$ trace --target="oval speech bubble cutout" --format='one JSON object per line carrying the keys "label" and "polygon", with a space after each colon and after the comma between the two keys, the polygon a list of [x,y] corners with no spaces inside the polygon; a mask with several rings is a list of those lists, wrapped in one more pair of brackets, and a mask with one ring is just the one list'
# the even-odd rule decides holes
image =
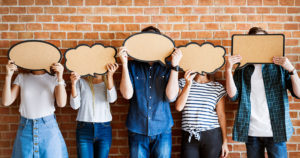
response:
{"label": "oval speech bubble cutout", "polygon": [[272,64],[273,62],[273,57],[276,56],[284,56],[285,54],[284,49],[285,51],[285,38],[283,34],[264,34],[250,35],[240,34],[236,34],[232,36],[232,44],[231,55],[241,55],[242,59],[240,63],[238,68],[242,68],[246,66],[248,64]]}
{"label": "oval speech bubble cutout", "polygon": [[51,73],[50,68],[53,63],[56,63],[61,61],[62,55],[59,49],[54,45],[50,43],[44,41],[34,40],[27,40],[29,41],[24,41],[16,44],[9,49],[8,53],[8,57],[11,61],[12,59],[18,67],[29,70],[44,70],[48,73],[50,74]]}
{"label": "oval speech bubble cutout", "polygon": [[82,76],[95,76],[96,74],[101,75],[105,74],[108,70],[107,71],[106,65],[112,63],[110,64],[116,63],[116,55],[117,51],[115,47],[109,46],[105,46],[99,43],[97,43],[91,46],[85,45],[86,44],[79,45],[75,48],[68,49],[65,54],[65,66],[69,71],[73,71],[77,73]]}
{"label": "oval speech bubble cutout", "polygon": [[165,59],[172,54],[173,50],[174,50],[175,44],[173,40],[169,37],[165,35],[151,32],[142,32],[140,33],[134,34],[130,36],[123,42],[123,46],[128,50],[128,55],[133,58],[137,60],[149,62],[154,61],[159,61],[164,64],[165,64]]}
{"label": "oval speech bubble cutout", "polygon": [[177,47],[182,51],[183,56],[179,64],[179,65],[184,71],[191,70],[201,74],[205,73],[210,74],[214,73],[215,72],[222,67],[225,63],[225,55],[226,51],[224,47],[220,46],[215,46],[211,43],[210,42],[206,42],[200,45],[198,43],[192,42],[184,46]]}

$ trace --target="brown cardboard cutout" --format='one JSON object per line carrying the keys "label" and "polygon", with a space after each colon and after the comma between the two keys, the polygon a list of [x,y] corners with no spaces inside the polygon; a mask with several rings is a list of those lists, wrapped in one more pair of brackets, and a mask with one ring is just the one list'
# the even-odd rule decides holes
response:
{"label": "brown cardboard cutout", "polygon": [[159,61],[165,64],[165,58],[171,55],[174,49],[175,45],[172,39],[165,35],[156,33],[148,32],[142,32],[130,36],[123,42],[123,46],[128,50],[128,55],[133,58],[137,60],[149,62],[152,61]]}
{"label": "brown cardboard cutout", "polygon": [[17,66],[25,69],[32,70],[44,70],[48,73],[50,73],[50,68],[53,63],[56,63],[61,61],[61,57],[62,57],[60,50],[54,45],[50,43],[43,41],[34,40],[30,40],[28,41],[24,41],[16,44],[9,49],[8,53],[8,57],[9,59],[14,61]]}
{"label": "brown cardboard cutout", "polygon": [[88,75],[93,76],[97,74],[105,74],[107,71],[106,65],[111,63],[112,64],[116,63],[116,59],[115,58],[117,50],[113,47],[106,47],[101,44],[94,44],[91,48],[87,45],[79,45],[74,49],[70,49],[66,51],[65,55],[66,63],[65,61],[65,66],[69,71],[73,71],[77,73],[82,76],[84,76]]}
{"label": "brown cardboard cutout", "polygon": [[213,73],[223,66],[225,62],[225,58],[224,57],[226,52],[224,48],[221,46],[214,46],[212,43],[206,42],[200,45],[198,43],[192,42],[184,46],[180,46],[179,48],[182,52],[183,56],[179,64],[179,65],[184,71],[191,70],[201,74],[206,73]]}
{"label": "brown cardboard cutout", "polygon": [[265,64],[269,63],[273,63],[272,58],[275,56],[284,56],[284,35],[282,34],[260,34],[256,35],[233,35],[232,38],[232,51],[231,55],[241,55],[242,59],[240,65],[238,66],[243,67],[247,64],[254,63]]}

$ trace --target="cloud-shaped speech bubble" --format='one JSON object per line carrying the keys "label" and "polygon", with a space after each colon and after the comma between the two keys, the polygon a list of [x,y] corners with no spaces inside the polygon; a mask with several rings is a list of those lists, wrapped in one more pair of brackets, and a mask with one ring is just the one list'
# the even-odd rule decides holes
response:
{"label": "cloud-shaped speech bubble", "polygon": [[16,44],[9,49],[8,53],[8,57],[9,59],[14,61],[17,66],[28,70],[44,70],[48,73],[50,74],[51,73],[50,68],[53,63],[56,63],[61,61],[62,55],[59,49],[54,45],[50,43],[44,41],[34,40],[27,40],[29,41],[24,41]]}
{"label": "cloud-shaped speech bubble", "polygon": [[129,51],[128,54],[131,57],[137,60],[146,61],[146,62],[153,61],[159,61],[165,64],[165,58],[171,55],[175,46],[174,42],[172,39],[165,35],[151,32],[140,32],[142,33],[137,33],[130,36],[123,42],[123,46]]}
{"label": "cloud-shaped speech bubble", "polygon": [[82,44],[84,45],[79,45],[75,48],[68,49],[65,54],[65,60],[66,58],[65,66],[69,71],[73,71],[77,73],[82,76],[86,76],[88,75],[93,76],[97,74],[102,75],[106,73],[107,71],[106,65],[110,63],[116,63],[116,58],[115,58],[117,50],[113,47],[111,46],[107,46],[107,47],[99,43],[97,43],[90,47],[88,45]]}
{"label": "cloud-shaped speech bubble", "polygon": [[225,57],[224,57],[226,52],[225,48],[221,46],[214,46],[212,43],[206,42],[200,45],[198,43],[192,42],[184,46],[177,47],[182,51],[183,56],[179,64],[179,65],[184,71],[191,70],[201,74],[205,73],[209,73],[209,74],[213,73],[223,66],[225,63]]}
{"label": "cloud-shaped speech bubble", "polygon": [[275,56],[284,56],[284,52],[285,38],[283,34],[261,34],[253,35],[237,34],[232,36],[232,44],[231,55],[241,55],[242,59],[240,63],[239,68],[241,68],[247,65],[248,64],[262,64],[273,63],[272,58]]}

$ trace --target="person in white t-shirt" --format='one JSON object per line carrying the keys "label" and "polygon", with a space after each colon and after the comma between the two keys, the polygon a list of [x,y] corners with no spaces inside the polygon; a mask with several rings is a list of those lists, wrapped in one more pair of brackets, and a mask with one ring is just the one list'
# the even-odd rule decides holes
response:
{"label": "person in white t-shirt", "polygon": [[66,104],[67,94],[66,96],[65,84],[63,78],[63,73],[64,67],[59,63],[54,63],[50,68],[56,73],[53,77],[43,70],[33,71],[29,73],[19,73],[11,87],[11,80],[13,75],[17,68],[13,61],[10,60],[6,66],[6,74],[2,97],[2,103],[5,107],[11,105],[20,94],[20,105],[19,110],[21,117],[19,126],[14,144],[12,156],[14,158],[29,157],[34,157],[53,158],[51,157],[67,158],[68,154],[66,145],[58,126],[54,113],[55,109],[55,100],[58,107],[64,107]]}
{"label": "person in white t-shirt", "polygon": [[[232,75],[232,69],[234,64],[238,63],[242,60],[242,56],[238,55],[234,55],[227,58],[225,71],[226,75],[226,86],[228,95],[231,99],[233,101],[239,100],[239,104],[235,119],[235,123],[233,129],[233,133],[232,137],[234,141],[238,141],[245,142],[247,151],[247,158],[264,158],[266,149],[269,158],[287,158],[287,150],[286,143],[293,134],[293,128],[289,112],[289,100],[287,90],[291,92],[292,96],[298,98],[300,97],[300,82],[297,71],[287,57],[273,57],[273,64],[251,64],[239,69],[235,69],[234,75]],[[268,34],[266,31],[258,27],[254,27],[249,30],[248,34],[258,36]]]}
{"label": "person in white t-shirt", "polygon": [[79,109],[77,117],[76,142],[77,140],[77,152],[78,158],[88,158],[92,157],[97,158],[106,158],[108,157],[112,141],[112,129],[110,123],[112,119],[110,108],[110,103],[115,102],[117,98],[117,94],[116,89],[114,85],[113,76],[115,72],[118,68],[118,63],[114,64],[107,64],[108,73],[104,75],[97,75],[94,77],[90,76],[82,78],[75,72],[72,72],[70,77],[72,85],[72,91],[70,99],[70,104],[73,109]]}

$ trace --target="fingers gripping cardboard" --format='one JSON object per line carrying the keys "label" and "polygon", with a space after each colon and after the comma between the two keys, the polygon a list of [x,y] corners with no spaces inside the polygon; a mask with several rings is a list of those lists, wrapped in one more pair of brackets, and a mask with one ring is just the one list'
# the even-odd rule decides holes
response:
{"label": "fingers gripping cardboard", "polygon": [[116,63],[116,59],[115,57],[117,52],[116,48],[110,46],[108,47],[103,46],[103,45],[98,43],[90,47],[87,45],[79,45],[75,48],[68,49],[65,54],[65,60],[66,58],[65,66],[69,71],[73,71],[77,73],[82,76],[86,76],[88,75],[93,76],[97,74],[105,74],[107,71],[107,67],[106,69],[107,64],[112,63],[110,64]]}
{"label": "fingers gripping cardboard", "polygon": [[44,70],[48,73],[50,73],[50,68],[53,63],[56,63],[61,61],[62,55],[59,49],[54,45],[50,43],[44,41],[34,40],[30,40],[28,41],[24,41],[16,44],[9,49],[8,53],[8,57],[9,59],[14,61],[17,66],[28,70]]}
{"label": "fingers gripping cardboard", "polygon": [[165,58],[166,58],[171,55],[175,46],[174,41],[170,38],[168,36],[156,33],[148,32],[141,32],[143,33],[138,33],[130,36],[123,42],[123,46],[128,50],[128,55],[133,58],[137,60],[149,62],[150,61],[159,61],[164,64],[165,64]]}
{"label": "fingers gripping cardboard", "polygon": [[179,48],[182,52],[183,56],[179,64],[179,65],[184,71],[191,70],[201,74],[206,73],[213,73],[223,66],[225,63],[225,57],[224,57],[226,52],[224,47],[220,46],[214,46],[212,43],[206,42],[200,45],[198,43],[192,42],[184,46],[180,46]]}
{"label": "fingers gripping cardboard", "polygon": [[243,67],[248,64],[255,64],[253,63],[262,64],[273,63],[272,58],[275,56],[284,56],[284,47],[285,43],[283,34],[266,34],[248,35],[244,35],[238,34],[232,36],[232,44],[231,55],[241,55],[242,59],[240,65],[238,66]]}

